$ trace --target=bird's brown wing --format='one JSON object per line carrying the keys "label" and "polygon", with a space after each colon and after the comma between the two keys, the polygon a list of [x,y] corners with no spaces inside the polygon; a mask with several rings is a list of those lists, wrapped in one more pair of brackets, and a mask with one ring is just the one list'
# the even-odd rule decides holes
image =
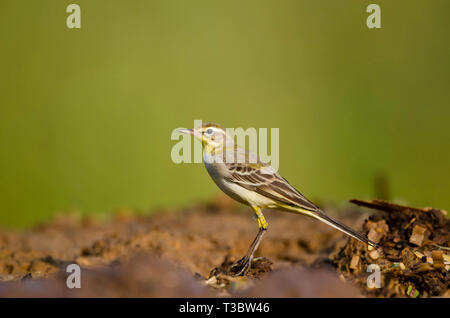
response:
{"label": "bird's brown wing", "polygon": [[238,163],[226,164],[229,174],[227,181],[240,185],[244,188],[258,193],[275,201],[286,205],[289,207],[298,208],[303,211],[296,211],[315,218],[345,233],[350,236],[355,238],[372,246],[377,247],[378,245],[367,238],[363,235],[355,231],[344,224],[330,217],[317,207],[289,184],[287,180],[283,178],[278,174],[269,166],[261,162],[254,164],[247,163],[243,164]]}
{"label": "bird's brown wing", "polygon": [[281,203],[291,206],[302,208],[311,211],[317,211],[318,208],[293,187],[289,183],[289,182],[278,174],[269,166],[261,162],[255,164],[241,163],[234,163],[226,164],[229,174],[227,181],[237,184],[248,190],[250,190]]}

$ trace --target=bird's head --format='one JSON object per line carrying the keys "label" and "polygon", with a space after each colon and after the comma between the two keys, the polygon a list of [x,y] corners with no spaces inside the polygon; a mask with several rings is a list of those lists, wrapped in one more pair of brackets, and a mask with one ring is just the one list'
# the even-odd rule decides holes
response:
{"label": "bird's head", "polygon": [[203,146],[211,149],[215,149],[218,147],[223,147],[227,141],[227,137],[226,130],[221,126],[217,124],[211,123],[206,123],[201,126],[191,129],[179,129],[179,131],[183,133],[192,135],[201,141]]}

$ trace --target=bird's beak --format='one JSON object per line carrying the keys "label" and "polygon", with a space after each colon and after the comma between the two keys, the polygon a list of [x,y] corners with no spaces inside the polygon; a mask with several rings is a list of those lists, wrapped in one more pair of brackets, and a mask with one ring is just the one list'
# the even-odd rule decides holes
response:
{"label": "bird's beak", "polygon": [[184,129],[176,129],[180,132],[186,134],[194,135],[194,133],[193,129],[186,129],[182,128]]}

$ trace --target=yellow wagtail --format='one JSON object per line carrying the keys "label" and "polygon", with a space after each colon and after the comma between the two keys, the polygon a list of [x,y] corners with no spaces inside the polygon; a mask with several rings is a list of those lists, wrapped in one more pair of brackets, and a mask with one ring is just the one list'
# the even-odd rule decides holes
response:
{"label": "yellow wagtail", "polygon": [[263,235],[269,226],[261,212],[261,208],[269,208],[303,214],[319,220],[335,228],[352,237],[377,248],[377,245],[361,234],[327,215],[293,187],[269,165],[261,161],[258,156],[250,153],[244,149],[237,147],[234,143],[234,139],[227,135],[225,129],[216,124],[207,123],[198,128],[190,129],[179,129],[180,132],[192,135],[201,141],[203,146],[203,157],[205,166],[212,179],[221,190],[234,199],[253,208],[259,225],[259,230],[246,255],[236,262],[231,269],[237,275],[244,275],[250,267],[254,254],[260,243]]}

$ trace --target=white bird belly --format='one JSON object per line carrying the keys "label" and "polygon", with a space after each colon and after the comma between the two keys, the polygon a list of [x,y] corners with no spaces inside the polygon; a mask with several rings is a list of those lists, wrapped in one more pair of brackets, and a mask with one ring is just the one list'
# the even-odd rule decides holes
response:
{"label": "white bird belly", "polygon": [[204,161],[206,169],[217,186],[225,193],[234,199],[242,203],[247,204],[253,206],[264,207],[268,207],[275,206],[275,202],[271,199],[250,190],[248,190],[237,184],[230,182],[226,181],[222,174],[218,170],[226,167],[221,167],[221,164],[211,164],[206,161]]}

